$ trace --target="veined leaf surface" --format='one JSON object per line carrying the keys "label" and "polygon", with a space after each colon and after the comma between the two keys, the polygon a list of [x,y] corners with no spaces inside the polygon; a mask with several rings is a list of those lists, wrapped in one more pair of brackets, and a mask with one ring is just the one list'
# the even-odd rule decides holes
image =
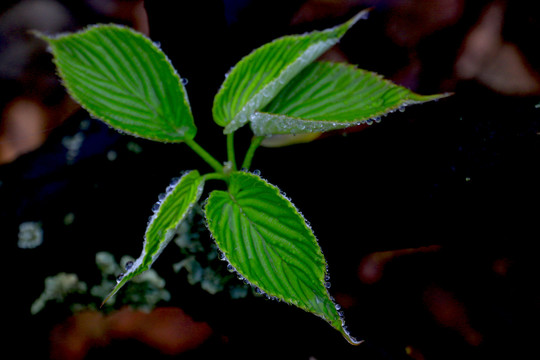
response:
{"label": "veined leaf surface", "polygon": [[214,120],[218,124],[225,127],[224,132],[229,133],[233,132],[248,122],[251,114],[267,105],[282,88],[303,69],[340,40],[347,30],[359,20],[367,15],[367,11],[362,11],[344,24],[322,31],[316,31],[302,35],[284,36],[258,48],[238,62],[228,75],[214,100],[213,111]]}
{"label": "veined leaf surface", "polygon": [[115,25],[97,25],[80,32],[51,37],[40,34],[37,35],[47,41],[54,56],[54,60],[61,78],[70,95],[90,113],[120,131],[152,140],[166,142],[178,142],[195,137],[196,129],[185,89],[180,78],[164,53],[145,36],[126,27]]}
{"label": "veined leaf surface", "polygon": [[179,181],[170,185],[167,189],[165,193],[160,196],[160,201],[155,205],[157,208],[150,220],[145,235],[145,239],[142,252],[140,256],[129,268],[104,302],[104,303],[120,289],[127,281],[149,269],[174,236],[177,227],[187,215],[194,205],[199,199],[203,189],[204,183],[204,179],[197,170],[193,170],[181,177]]}
{"label": "veined leaf surface", "polygon": [[326,288],[326,262],[314,235],[302,216],[290,201],[280,194],[279,190],[254,174],[239,172],[231,174],[229,191],[213,191],[210,195],[205,210],[209,228],[219,248],[236,271],[253,285],[269,296],[274,297],[294,305],[323,318],[339,331],[352,343],[357,343],[343,327],[343,320]]}
{"label": "veined leaf surface", "polygon": [[393,83],[372,72],[359,69],[349,64],[324,62],[314,62],[308,66],[284,87],[280,93],[264,108],[251,116],[251,128],[256,135],[293,134],[328,131],[335,129],[339,129],[372,121],[398,109],[403,109],[408,105],[434,100],[447,96],[449,94],[426,95],[419,95],[406,88]]}

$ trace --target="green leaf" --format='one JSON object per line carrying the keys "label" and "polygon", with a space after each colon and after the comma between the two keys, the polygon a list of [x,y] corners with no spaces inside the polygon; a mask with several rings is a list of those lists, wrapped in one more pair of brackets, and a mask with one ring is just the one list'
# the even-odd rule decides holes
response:
{"label": "green leaf", "polygon": [[254,174],[235,171],[230,178],[229,191],[213,191],[210,195],[205,210],[209,228],[219,248],[224,254],[232,267],[253,285],[269,296],[294,305],[323,318],[339,331],[352,343],[357,343],[344,328],[343,320],[326,288],[326,262],[316,239],[311,229],[292,203],[281,194],[279,190]]}
{"label": "green leaf", "polygon": [[164,142],[178,142],[195,137],[196,129],[186,93],[180,78],[164,53],[145,36],[126,27],[115,25],[97,25],[80,32],[52,37],[36,34],[49,43],[60,76],[70,95],[90,113],[118,130],[147,139]]}
{"label": "green leaf", "polygon": [[177,226],[183,221],[194,205],[199,199],[203,189],[204,183],[204,178],[200,175],[198,171],[194,170],[183,175],[179,181],[170,185],[167,189],[165,193],[160,196],[160,201],[154,206],[157,208],[154,214],[150,219],[146,232],[142,252],[140,256],[126,272],[116,286],[105,300],[104,303],[120,289],[127,281],[149,269],[174,236]]}
{"label": "green leaf", "polygon": [[265,108],[251,116],[251,128],[256,135],[295,134],[327,131],[377,121],[380,117],[397,110],[403,110],[407,105],[416,104],[439,99],[449,94],[430,95],[426,96],[417,94],[404,87],[395,84],[374,73],[359,69],[349,64],[324,62],[315,62],[306,67],[300,74],[287,84],[284,88]]}
{"label": "green leaf", "polygon": [[285,36],[266,44],[255,50],[238,62],[228,75],[222,86],[214,99],[213,112],[214,119],[217,124],[225,127],[224,132],[229,133],[233,132],[248,122],[250,115],[264,107],[287,83],[303,69],[331,47],[336,44],[349,28],[359,20],[366,17],[368,11],[362,11],[350,20],[343,24],[323,31],[316,31],[302,35]]}

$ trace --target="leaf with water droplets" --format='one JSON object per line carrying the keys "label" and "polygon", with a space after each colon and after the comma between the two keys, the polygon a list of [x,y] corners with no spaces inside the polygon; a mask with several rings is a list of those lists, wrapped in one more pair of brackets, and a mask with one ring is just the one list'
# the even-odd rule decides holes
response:
{"label": "leaf with water droplets", "polygon": [[449,94],[425,95],[420,95],[393,83],[372,72],[359,69],[349,64],[324,62],[314,62],[308,66],[282,89],[280,93],[265,107],[251,116],[251,128],[256,135],[295,134],[318,132],[340,129],[368,122],[408,105],[421,103],[442,98]]}
{"label": "leaf with water droplets", "polygon": [[194,170],[187,173],[169,186],[164,196],[160,196],[154,214],[150,219],[145,235],[145,239],[142,252],[139,258],[133,262],[119,280],[116,286],[105,300],[104,303],[120,289],[127,281],[149,269],[174,236],[177,228],[191,210],[193,206],[199,199],[203,189],[204,183],[204,178],[200,175],[198,171]]}
{"label": "leaf with water droplets", "polygon": [[225,255],[231,267],[254,286],[266,294],[296,306],[323,318],[339,331],[352,343],[357,343],[344,328],[343,320],[329,294],[326,285],[326,262],[314,234],[303,217],[289,200],[282,195],[278,189],[256,175],[243,172],[236,172],[231,175],[228,192],[215,190],[211,193],[205,208],[205,213],[209,228],[219,248]]}
{"label": "leaf with water droplets", "polygon": [[96,25],[79,32],[52,37],[37,33],[37,35],[49,43],[59,74],[70,95],[90,113],[120,131],[152,140],[164,142],[179,142],[194,138],[196,131],[189,103],[183,83],[165,54],[144,35],[124,26],[112,25]]}
{"label": "leaf with water droplets", "polygon": [[315,31],[302,35],[284,36],[260,47],[239,61],[227,76],[214,100],[213,109],[214,120],[218,124],[225,127],[224,132],[229,133],[233,132],[248,122],[251,114],[267,105],[277,93],[293,78],[303,69],[340,40],[340,39],[358,20],[366,17],[368,11],[362,11],[344,24],[322,31]]}

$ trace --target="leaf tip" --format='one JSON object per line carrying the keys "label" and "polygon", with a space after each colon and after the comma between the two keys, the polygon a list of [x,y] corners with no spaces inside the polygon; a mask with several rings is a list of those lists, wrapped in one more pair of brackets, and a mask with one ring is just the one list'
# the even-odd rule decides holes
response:
{"label": "leaf tip", "polygon": [[100,306],[100,309],[117,293],[132,276],[128,277],[127,274],[125,274],[120,281],[118,281],[116,285],[113,289],[102,302]]}
{"label": "leaf tip", "polygon": [[446,93],[435,94],[437,95],[432,95],[433,99],[434,100],[438,100],[444,98],[449,97],[454,95],[454,92],[444,92]]}
{"label": "leaf tip", "polygon": [[343,335],[348,342],[352,345],[357,346],[365,342],[363,341],[365,340],[358,340],[350,335],[349,333],[343,333]]}
{"label": "leaf tip", "polygon": [[356,23],[356,22],[360,20],[364,20],[368,19],[370,13],[374,8],[375,7],[370,7],[361,11],[357,14],[350,20],[351,24],[351,25]]}
{"label": "leaf tip", "polygon": [[357,346],[363,343],[365,341],[363,340],[358,340],[350,334],[350,333],[345,327],[343,319],[341,324],[338,328],[338,330],[347,341],[348,342],[352,345]]}
{"label": "leaf tip", "polygon": [[346,29],[345,31],[346,31],[356,24],[359,20],[363,20],[368,19],[369,15],[369,14],[373,8],[368,8],[359,12],[342,25],[340,25]]}
{"label": "leaf tip", "polygon": [[53,37],[46,34],[45,33],[35,29],[31,29],[27,31],[28,33],[29,34],[44,41],[48,43],[51,43],[54,39]]}
{"label": "leaf tip", "polygon": [[114,290],[109,293],[105,299],[104,299],[99,307],[100,309],[103,308],[103,307],[117,291],[115,288]]}

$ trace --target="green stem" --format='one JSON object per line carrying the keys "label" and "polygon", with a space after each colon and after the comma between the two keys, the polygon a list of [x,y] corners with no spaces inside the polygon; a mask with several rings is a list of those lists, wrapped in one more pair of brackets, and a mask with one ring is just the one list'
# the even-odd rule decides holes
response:
{"label": "green stem", "polygon": [[219,172],[212,172],[214,173],[210,173],[203,175],[204,181],[216,179],[219,180],[223,180],[227,181],[228,177],[224,174]]}
{"label": "green stem", "polygon": [[228,160],[231,165],[232,172],[237,170],[237,168],[235,155],[234,142],[234,133],[231,133],[227,134],[227,148]]}
{"label": "green stem", "polygon": [[192,139],[190,140],[186,139],[184,142],[196,153],[212,167],[216,172],[223,173],[223,166],[217,160],[198,144]]}
{"label": "green stem", "polygon": [[262,136],[257,136],[253,137],[251,142],[250,147],[249,147],[244,160],[242,164],[242,168],[248,170],[250,168],[254,154],[256,150],[260,145],[264,139],[266,137]]}

